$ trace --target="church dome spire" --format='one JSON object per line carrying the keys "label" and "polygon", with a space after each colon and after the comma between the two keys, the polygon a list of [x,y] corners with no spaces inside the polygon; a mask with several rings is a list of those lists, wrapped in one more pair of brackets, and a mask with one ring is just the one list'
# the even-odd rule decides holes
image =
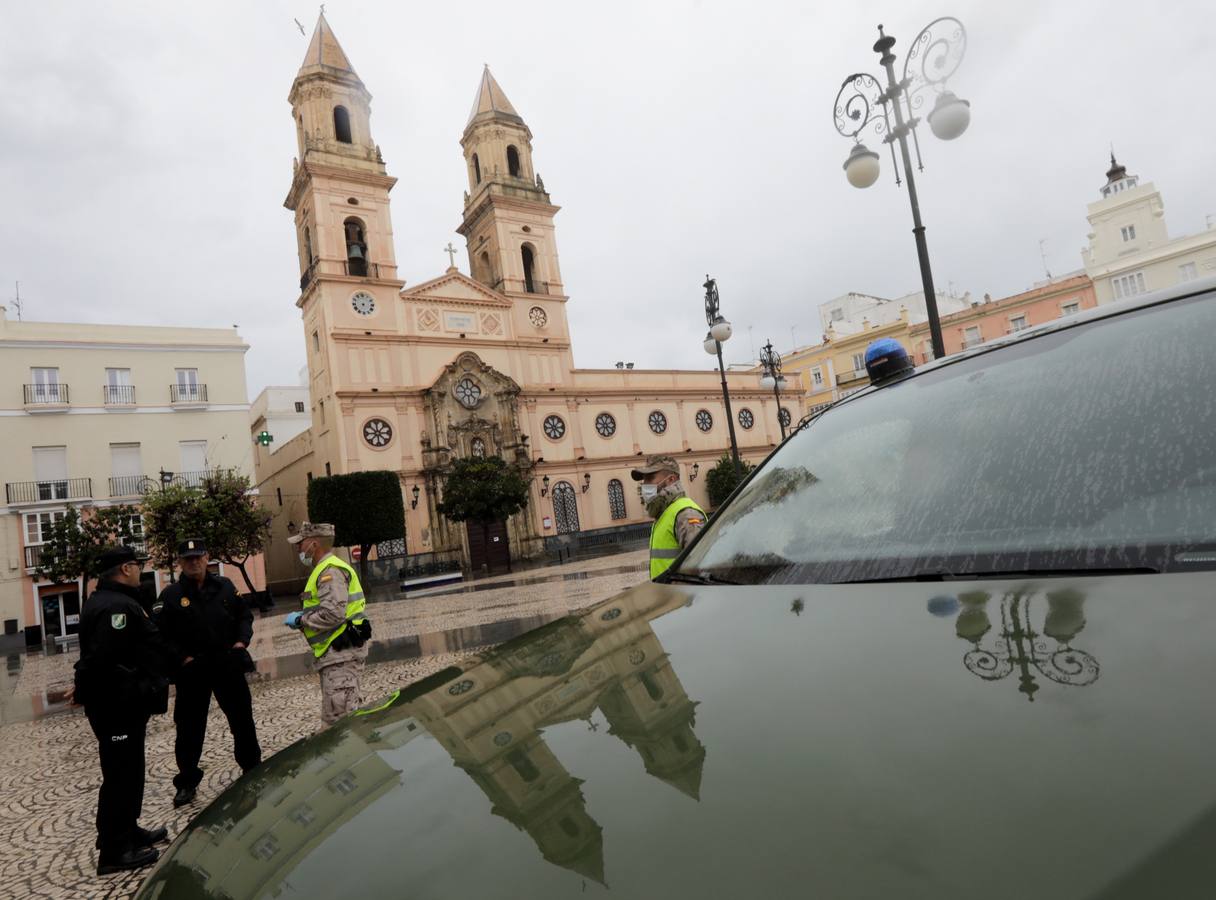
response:
{"label": "church dome spire", "polygon": [[348,58],[339,43],[323,12],[319,16],[312,38],[297,77],[327,71],[331,74],[347,73],[358,78]]}
{"label": "church dome spire", "polygon": [[1139,177],[1132,175],[1128,175],[1126,167],[1117,161],[1112,146],[1110,154],[1110,167],[1106,173],[1107,180],[1100,191],[1103,198],[1107,198],[1137,186]]}
{"label": "church dome spire", "polygon": [[465,130],[484,121],[497,120],[522,125],[523,121],[508,99],[486,64],[477,91],[472,109]]}

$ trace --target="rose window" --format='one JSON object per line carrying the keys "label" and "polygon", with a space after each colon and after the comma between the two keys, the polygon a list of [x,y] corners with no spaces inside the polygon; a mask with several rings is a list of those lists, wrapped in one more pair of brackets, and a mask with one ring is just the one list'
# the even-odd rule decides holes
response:
{"label": "rose window", "polygon": [[391,427],[387,421],[378,418],[369,420],[363,427],[363,435],[366,442],[373,447],[384,447],[391,441],[393,432]]}
{"label": "rose window", "polygon": [[754,425],[754,415],[749,409],[743,408],[738,415],[738,420],[741,427],[746,430],[751,429]]}
{"label": "rose window", "polygon": [[558,416],[554,415],[550,415],[543,420],[543,430],[545,435],[552,440],[559,440],[564,436],[566,428],[564,421]]}
{"label": "rose window", "polygon": [[665,415],[660,411],[655,410],[648,415],[648,424],[653,433],[658,434],[662,434],[666,431],[667,425],[667,420]]}
{"label": "rose window", "polygon": [[531,308],[529,312],[529,320],[534,327],[543,328],[547,323],[547,314],[543,308],[537,306]]}
{"label": "rose window", "polygon": [[713,418],[709,411],[703,409],[698,411],[695,416],[695,421],[697,428],[703,432],[709,432],[713,426]]}
{"label": "rose window", "polygon": [[614,417],[608,413],[601,413],[596,417],[595,426],[597,433],[601,436],[606,438],[610,437],[615,433],[616,427],[616,423]]}
{"label": "rose window", "polygon": [[471,409],[477,406],[480,401],[482,395],[482,391],[479,385],[469,377],[465,377],[456,384],[454,391],[457,400],[465,407]]}

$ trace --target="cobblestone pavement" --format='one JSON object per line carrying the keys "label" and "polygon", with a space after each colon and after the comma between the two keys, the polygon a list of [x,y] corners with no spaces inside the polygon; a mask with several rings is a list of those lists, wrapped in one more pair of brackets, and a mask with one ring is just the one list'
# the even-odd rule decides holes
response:
{"label": "cobblestone pavement", "polygon": [[[97,878],[94,824],[96,794],[100,781],[95,742],[82,711],[74,708],[32,720],[0,725],[0,898],[121,898],[131,896],[147,871]],[[369,604],[376,630],[371,659],[388,656],[383,662],[369,662],[362,682],[366,701],[447,666],[507,632],[484,627],[513,620],[528,628],[613,595],[645,579],[646,553],[640,552],[528,572],[516,580],[504,575],[492,588]],[[252,651],[260,666],[250,685],[259,736],[266,757],[319,729],[320,692],[316,675],[306,672],[307,658],[300,654],[300,639],[274,616],[256,620]],[[149,724],[147,742],[148,777],[141,823],[147,826],[167,825],[173,837],[240,773],[231,756],[231,739],[220,711],[212,705],[202,763],[205,773],[195,804],[173,810],[173,728],[171,714],[154,717]],[[54,696],[57,687],[70,683],[76,653],[28,657],[12,688]]]}

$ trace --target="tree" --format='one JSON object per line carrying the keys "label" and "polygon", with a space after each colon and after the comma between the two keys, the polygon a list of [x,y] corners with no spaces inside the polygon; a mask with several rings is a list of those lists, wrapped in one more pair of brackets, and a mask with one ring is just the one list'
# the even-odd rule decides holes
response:
{"label": "tree", "polygon": [[483,541],[488,540],[488,530],[491,523],[502,521],[526,507],[529,496],[529,483],[516,468],[510,466],[499,456],[482,457],[469,457],[456,460],[443,488],[443,501],[437,505],[438,511],[450,520],[458,522],[472,522],[480,525]]}
{"label": "tree", "polygon": [[152,562],[158,568],[173,570],[179,542],[193,537],[203,540],[211,558],[239,569],[250,593],[255,589],[245,565],[250,557],[264,551],[270,532],[270,516],[259,507],[255,496],[249,493],[250,485],[247,477],[233,470],[220,470],[210,473],[199,488],[171,485],[162,490],[150,490],[143,499],[144,529]]}
{"label": "tree", "polygon": [[373,543],[404,538],[405,531],[405,514],[399,478],[395,472],[378,470],[315,478],[308,484],[308,508],[310,521],[328,523],[335,525],[335,545],[358,546],[361,550],[359,563],[361,581],[366,579],[368,554]]}
{"label": "tree", "polygon": [[745,460],[740,460],[742,475],[736,468],[730,455],[724,454],[706,476],[706,484],[709,501],[711,508],[716,508],[721,505],[735,488],[747,475],[755,467]]}
{"label": "tree", "polygon": [[492,456],[483,458],[471,457],[457,460],[447,478],[443,491],[443,500],[437,507],[438,511],[450,520],[460,522],[472,521],[483,525],[504,520],[527,506],[529,494],[529,483],[516,469],[510,466],[500,457]]}
{"label": "tree", "polygon": [[56,583],[63,583],[83,579],[87,589],[87,581],[100,575],[99,566],[101,552],[106,546],[136,544],[141,538],[132,523],[138,521],[138,510],[131,506],[115,506],[95,510],[92,515],[85,517],[75,508],[68,509],[63,518],[53,524],[46,541],[41,547],[36,572],[38,577]]}

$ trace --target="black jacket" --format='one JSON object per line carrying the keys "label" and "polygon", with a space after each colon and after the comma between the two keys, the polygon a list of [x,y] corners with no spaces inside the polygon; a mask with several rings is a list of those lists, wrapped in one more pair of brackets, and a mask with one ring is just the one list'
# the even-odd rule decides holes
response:
{"label": "black jacket", "polygon": [[248,604],[238,596],[234,585],[229,579],[207,572],[201,587],[191,579],[183,579],[165,588],[159,598],[161,605],[157,620],[180,664],[187,656],[199,659],[216,659],[229,652],[237,641],[248,645],[252,640],[253,618]]}
{"label": "black jacket", "polygon": [[170,653],[159,630],[140,604],[140,589],[103,579],[84,603],[79,630],[81,657],[75,667],[75,700],[89,707],[124,709],[142,708],[147,712],[163,712],[167,701],[167,672],[172,663]]}

